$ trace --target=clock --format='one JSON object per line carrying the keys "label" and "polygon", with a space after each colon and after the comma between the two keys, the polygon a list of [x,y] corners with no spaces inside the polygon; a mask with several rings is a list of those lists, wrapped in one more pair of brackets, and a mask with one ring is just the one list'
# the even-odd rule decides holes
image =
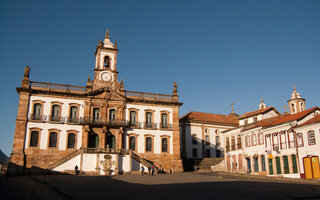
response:
{"label": "clock", "polygon": [[112,75],[110,73],[106,72],[105,72],[101,74],[101,79],[104,81],[110,81],[112,79]]}

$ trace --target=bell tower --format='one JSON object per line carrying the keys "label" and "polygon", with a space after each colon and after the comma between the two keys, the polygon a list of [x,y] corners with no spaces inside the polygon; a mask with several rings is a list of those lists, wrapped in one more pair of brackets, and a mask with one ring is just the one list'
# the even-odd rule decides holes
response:
{"label": "bell tower", "polygon": [[92,86],[94,90],[99,89],[103,87],[109,87],[115,90],[119,90],[120,89],[120,85],[118,79],[118,72],[116,68],[117,56],[118,49],[117,46],[117,41],[113,44],[110,40],[108,28],[103,42],[102,43],[100,39],[96,48],[95,55],[95,61],[94,78],[92,82]]}
{"label": "bell tower", "polygon": [[288,99],[288,103],[290,114],[292,114],[297,113],[305,110],[306,108],[305,103],[305,99],[301,97],[300,93],[297,92],[294,84],[293,89],[294,90],[293,93],[292,92],[291,97],[289,101]]}

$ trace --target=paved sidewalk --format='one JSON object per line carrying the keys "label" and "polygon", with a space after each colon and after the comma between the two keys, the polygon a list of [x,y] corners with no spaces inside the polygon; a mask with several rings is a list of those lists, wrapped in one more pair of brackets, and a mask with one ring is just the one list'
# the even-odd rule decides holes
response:
{"label": "paved sidewalk", "polygon": [[67,175],[45,176],[21,177],[8,177],[6,181],[0,181],[0,199],[70,199],[83,200],[106,199],[128,199],[133,200],[138,199],[149,200],[167,199],[182,200],[195,199],[199,200],[204,199],[222,199],[231,200],[235,199],[239,200],[258,199],[260,200],[269,199],[275,200],[280,199],[320,199],[320,185],[302,184],[297,182],[291,183],[274,180],[250,180],[246,177],[226,177],[211,173],[175,173],[177,174],[158,175],[152,176],[130,175],[108,176],[72,176]]}
{"label": "paved sidewalk", "polygon": [[286,178],[279,176],[268,176],[250,175],[242,173],[236,173],[216,172],[209,172],[205,173],[201,172],[198,174],[211,175],[226,178],[242,179],[251,180],[257,180],[271,182],[280,182],[291,183],[310,184],[319,184],[320,186],[320,179],[306,179],[290,178]]}

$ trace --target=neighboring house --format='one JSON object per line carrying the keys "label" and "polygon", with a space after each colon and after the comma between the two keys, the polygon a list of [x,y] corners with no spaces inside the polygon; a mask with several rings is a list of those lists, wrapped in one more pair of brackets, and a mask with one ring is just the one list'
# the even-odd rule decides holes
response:
{"label": "neighboring house", "polygon": [[320,149],[320,113],[311,119],[293,128],[294,132],[296,133],[298,148],[297,147],[299,162],[299,170],[302,178],[311,179],[316,178],[320,179],[320,169],[319,165]]}
{"label": "neighboring house", "polygon": [[177,93],[177,86],[174,82],[173,95],[164,95],[160,94],[128,91],[124,90],[124,81],[118,82],[117,59],[118,48],[116,43],[110,42],[108,30],[104,41],[97,44],[95,55],[94,77],[91,81],[89,76],[86,87],[29,81],[29,75],[30,67],[26,67],[21,86],[16,89],[20,97],[15,133],[13,149],[10,159],[9,172],[20,174],[25,172],[32,173],[38,173],[44,170],[50,170],[60,172],[72,171],[77,164],[81,173],[96,174],[114,174],[139,171],[142,164],[146,167],[153,165],[169,170],[183,171],[180,153],[179,109],[181,105]]}
{"label": "neighboring house", "polygon": [[197,160],[201,160],[204,158],[216,158],[223,157],[225,152],[224,146],[224,137],[221,131],[232,129],[238,125],[238,115],[234,113],[230,113],[229,115],[225,115],[205,113],[191,111],[187,114],[180,118],[180,122],[182,155],[183,159],[191,160],[192,161]]}
{"label": "neighboring house", "polygon": [[[305,101],[294,87],[294,91],[288,103],[290,108],[290,114],[286,113],[282,115],[272,107],[266,108],[262,100],[258,110],[243,114],[239,119],[239,127],[231,130],[227,130],[223,132],[225,137],[226,145],[226,152],[225,156],[226,170],[230,172],[246,172],[258,175],[280,175],[284,177],[301,178],[318,177],[319,169],[319,154],[320,148],[316,146],[317,137],[315,133],[319,130],[318,115],[320,110],[317,106],[307,110],[305,108]],[[310,171],[311,170],[313,175],[308,174],[306,176],[301,164],[303,161],[308,164],[303,165]]]}

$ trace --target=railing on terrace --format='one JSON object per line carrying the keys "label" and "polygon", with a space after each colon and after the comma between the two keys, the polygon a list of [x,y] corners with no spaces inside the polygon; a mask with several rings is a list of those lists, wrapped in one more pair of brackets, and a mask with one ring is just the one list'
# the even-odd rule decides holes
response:
{"label": "railing on terrace", "polygon": [[125,91],[125,96],[133,98],[141,99],[146,100],[154,100],[163,101],[161,100],[168,101],[173,101],[173,99],[172,95],[157,94],[153,93],[136,92],[132,91]]}
{"label": "railing on terrace", "polygon": [[78,86],[68,85],[60,84],[50,83],[40,82],[36,82],[30,81],[30,83],[29,85],[31,89],[37,89],[54,90],[61,90],[65,92],[86,92],[86,87]]}
{"label": "railing on terrace", "polygon": [[28,116],[28,120],[31,121],[39,122],[60,123],[66,123],[84,125],[96,125],[116,127],[120,127],[124,126],[134,128],[159,129],[158,128],[161,130],[171,130],[172,128],[172,124],[159,124],[159,128],[157,123],[134,122],[132,122],[125,120],[115,119],[117,120],[104,120],[93,118],[88,118],[82,117],[74,118],[76,117],[71,118],[62,116],[60,117],[53,117],[50,115],[39,115],[29,114]]}
{"label": "railing on terrace", "polygon": [[122,154],[128,155],[130,151],[131,150],[122,149],[106,148],[82,148],[83,153],[111,153],[120,154],[124,155]]}
{"label": "railing on terrace", "polygon": [[145,121],[144,126],[144,128],[149,129],[156,129],[157,127],[157,123],[146,123]]}

